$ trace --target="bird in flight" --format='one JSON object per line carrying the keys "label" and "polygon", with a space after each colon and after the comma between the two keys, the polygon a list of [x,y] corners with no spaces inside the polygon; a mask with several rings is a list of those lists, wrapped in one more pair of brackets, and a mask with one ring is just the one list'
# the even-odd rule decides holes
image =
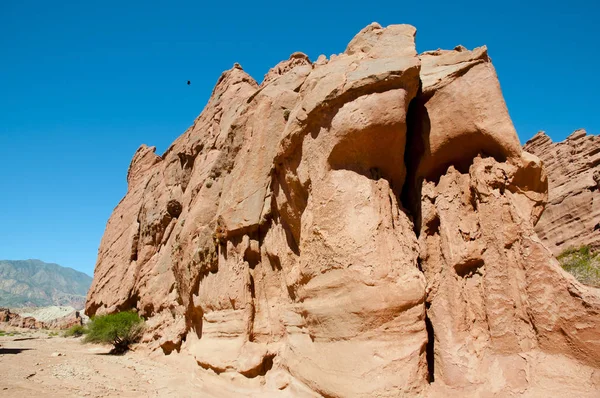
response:
{"label": "bird in flight", "polygon": [[191,83],[188,79],[187,84],[188,86],[192,84]]}

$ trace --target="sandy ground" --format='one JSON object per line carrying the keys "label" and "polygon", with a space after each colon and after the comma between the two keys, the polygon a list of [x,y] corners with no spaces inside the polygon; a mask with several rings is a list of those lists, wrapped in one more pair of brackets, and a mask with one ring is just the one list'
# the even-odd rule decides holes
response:
{"label": "sandy ground", "polygon": [[147,353],[137,351],[121,356],[106,355],[111,346],[83,345],[80,338],[66,338],[55,336],[46,331],[29,331],[22,329],[0,327],[4,331],[18,331],[20,334],[0,336],[0,397],[188,397],[197,396],[202,387],[197,369],[190,358],[179,356],[165,357],[161,355],[162,359],[151,358]]}
{"label": "sandy ground", "polygon": [[[287,376],[275,370],[268,372],[265,377],[246,378],[234,372],[227,372],[218,376],[209,370],[202,369],[190,355],[183,353],[166,356],[159,352],[151,353],[139,347],[121,356],[107,355],[111,347],[83,344],[80,338],[67,338],[56,336],[54,332],[17,329],[0,325],[0,330],[7,332],[18,331],[18,334],[0,336],[0,397],[30,398],[45,397],[182,397],[234,398],[241,397],[262,398],[269,397],[282,398],[315,397],[316,394],[297,382],[289,381]],[[581,365],[574,364],[567,358],[546,360],[548,355],[537,353],[538,357],[530,357],[531,363],[539,368],[530,375],[532,379],[529,388],[520,397],[600,397],[594,386],[598,386],[599,375],[594,369]],[[426,395],[431,397],[470,396],[474,397],[489,396],[499,397],[505,395],[472,393],[466,394],[462,391],[450,390],[434,382]]]}
{"label": "sandy ground", "polygon": [[[190,355],[184,353],[165,356],[160,352],[150,352],[139,346],[121,356],[107,355],[112,346],[84,345],[81,338],[64,338],[51,331],[19,329],[0,324],[0,329],[6,333],[0,337],[0,397],[30,398],[43,397],[189,397],[226,398],[249,397],[254,398],[275,397],[279,398],[302,397],[315,397],[314,393],[308,391],[302,386],[291,385],[282,392],[263,377],[247,378],[234,372],[217,376],[213,371],[202,369]],[[274,383],[279,384],[277,372],[270,372]],[[19,334],[7,335],[15,330]]]}

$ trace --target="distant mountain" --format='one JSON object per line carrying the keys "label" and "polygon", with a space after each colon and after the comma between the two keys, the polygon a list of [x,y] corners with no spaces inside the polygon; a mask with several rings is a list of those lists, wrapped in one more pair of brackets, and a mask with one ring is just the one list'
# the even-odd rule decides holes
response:
{"label": "distant mountain", "polygon": [[46,263],[39,260],[0,260],[0,307],[35,307],[56,305],[61,306],[69,305],[77,309],[83,308],[87,292],[93,279],[86,274],[73,269],[50,263]]}

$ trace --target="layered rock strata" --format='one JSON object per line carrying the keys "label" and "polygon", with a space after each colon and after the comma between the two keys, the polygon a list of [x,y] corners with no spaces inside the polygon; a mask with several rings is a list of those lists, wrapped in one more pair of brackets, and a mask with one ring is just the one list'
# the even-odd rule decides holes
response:
{"label": "layered rock strata", "polygon": [[[261,393],[286,396],[373,397],[432,394],[444,395],[456,389],[465,394],[505,394],[568,391],[584,396],[600,387],[600,299],[597,291],[583,286],[563,272],[533,230],[547,200],[547,178],[538,158],[522,150],[504,103],[496,74],[484,47],[469,51],[463,48],[417,54],[414,42],[416,30],[407,24],[382,27],[374,23],[361,31],[342,54],[312,62],[300,52],[271,69],[260,86],[237,65],[221,76],[204,111],[195,122],[161,157],[144,145],[135,154],[128,172],[128,192],[108,221],[86,307],[87,315],[134,309],[148,319],[144,341],[150,348],[191,353],[201,368],[259,388]],[[557,369],[573,377],[569,382],[556,379]]]}
{"label": "layered rock strata", "polygon": [[537,234],[550,250],[556,255],[565,249],[578,247],[584,245],[590,245],[596,250],[600,250],[600,137],[587,134],[585,130],[576,130],[565,141],[554,143],[543,131],[537,134],[525,144],[524,150],[533,153],[541,159],[548,175],[549,187],[549,194],[548,203],[542,216],[536,227]]}
{"label": "layered rock strata", "polygon": [[22,328],[33,329],[43,329],[48,328],[46,324],[32,317],[22,317],[18,314],[10,311],[10,309],[6,308],[0,308],[0,322],[8,324],[10,326]]}

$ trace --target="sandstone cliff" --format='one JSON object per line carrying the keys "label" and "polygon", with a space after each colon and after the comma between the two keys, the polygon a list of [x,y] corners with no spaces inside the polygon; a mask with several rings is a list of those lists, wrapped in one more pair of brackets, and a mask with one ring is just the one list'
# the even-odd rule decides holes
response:
{"label": "sandstone cliff", "polygon": [[559,254],[562,250],[583,245],[589,245],[596,249],[600,249],[600,137],[587,134],[585,130],[578,130],[573,133],[563,142],[555,143],[543,132],[537,134],[525,144],[524,149],[538,156],[543,162],[549,181],[549,194],[548,203],[542,216],[535,229],[538,235],[546,245],[555,255]]}
{"label": "sandstone cliff", "polygon": [[238,385],[237,394],[269,394],[287,396],[368,397],[458,393],[462,395],[559,394],[593,396],[600,386],[600,295],[563,271],[533,230],[547,200],[548,180],[538,158],[522,150],[504,102],[496,74],[484,47],[469,51],[462,47],[417,54],[414,42],[416,30],[405,24],[383,28],[373,23],[353,38],[344,53],[312,62],[299,52],[271,69],[260,86],[237,65],[221,76],[204,111],[161,157],[144,145],[135,154],[128,172],[128,192],[108,221],[86,307],[88,316],[134,308],[149,320],[144,341],[150,348],[191,353],[200,367],[225,377],[221,395]]}

